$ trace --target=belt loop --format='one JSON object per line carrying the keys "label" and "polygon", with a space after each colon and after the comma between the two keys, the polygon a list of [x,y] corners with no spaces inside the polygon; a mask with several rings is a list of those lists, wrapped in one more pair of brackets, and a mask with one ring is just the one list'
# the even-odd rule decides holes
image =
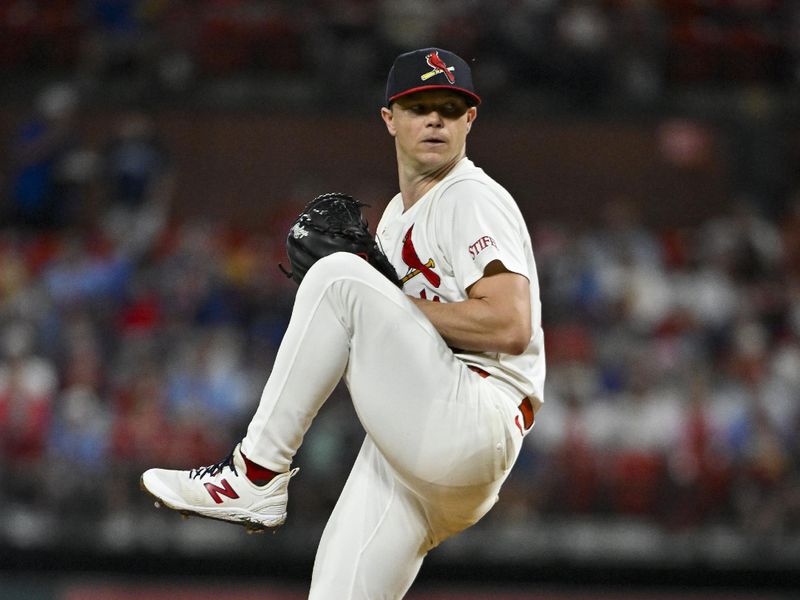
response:
{"label": "belt loop", "polygon": [[486,371],[480,368],[473,365],[468,365],[468,368],[483,378],[487,378],[491,375]]}
{"label": "belt loop", "polygon": [[528,397],[524,397],[519,405],[519,409],[523,416],[524,427],[526,431],[530,429],[533,425],[535,419],[533,410],[532,405]]}
{"label": "belt loop", "polygon": [[[523,397],[521,402],[518,407],[523,416],[523,423],[525,432],[533,426],[534,420],[534,413],[529,397]],[[468,365],[468,368],[483,378],[487,378],[491,375],[486,371],[474,365]]]}

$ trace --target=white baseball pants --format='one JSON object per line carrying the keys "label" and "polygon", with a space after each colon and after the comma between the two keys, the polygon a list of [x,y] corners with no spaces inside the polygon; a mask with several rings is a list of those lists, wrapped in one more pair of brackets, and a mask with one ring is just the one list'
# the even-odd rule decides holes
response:
{"label": "white baseball pants", "polygon": [[310,600],[401,599],[416,577],[426,553],[448,537],[476,523],[496,502],[497,494],[519,452],[522,436],[514,424],[520,399],[473,372],[455,357],[432,325],[410,300],[360,257],[340,252],[320,260],[310,269],[299,288],[288,328],[241,448],[248,458],[272,470],[286,472],[316,414],[343,375],[367,437],[325,530],[315,560],[310,595]]}

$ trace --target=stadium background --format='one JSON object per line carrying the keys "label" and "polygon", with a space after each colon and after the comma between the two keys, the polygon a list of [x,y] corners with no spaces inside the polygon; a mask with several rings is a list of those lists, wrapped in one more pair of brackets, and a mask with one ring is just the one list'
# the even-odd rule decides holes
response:
{"label": "stadium background", "polygon": [[5,0],[0,12],[0,598],[69,600],[101,598],[301,598],[319,535],[363,435],[341,388],[324,409],[300,453],[288,524],[273,536],[246,536],[237,528],[157,511],[137,489],[138,474],[148,466],[211,464],[242,435],[288,319],[294,288],[278,271],[287,224],[305,202],[322,191],[345,190],[369,204],[372,224],[397,186],[391,145],[377,116],[386,69],[397,52],[432,44],[452,49],[471,61],[484,101],[469,154],[514,193],[530,225],[541,279],[548,353],[548,402],[497,507],[483,522],[433,552],[409,598],[784,598],[797,594],[800,563],[800,120],[800,6],[788,0],[479,0],[457,1],[105,0]]}

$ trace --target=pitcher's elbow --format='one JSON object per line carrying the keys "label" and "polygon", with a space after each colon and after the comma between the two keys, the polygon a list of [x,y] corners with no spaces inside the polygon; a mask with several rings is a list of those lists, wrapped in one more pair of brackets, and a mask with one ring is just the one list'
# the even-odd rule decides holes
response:
{"label": "pitcher's elbow", "polygon": [[510,331],[505,341],[505,353],[512,355],[521,355],[526,351],[530,342],[530,332],[523,328],[515,328],[514,330]]}

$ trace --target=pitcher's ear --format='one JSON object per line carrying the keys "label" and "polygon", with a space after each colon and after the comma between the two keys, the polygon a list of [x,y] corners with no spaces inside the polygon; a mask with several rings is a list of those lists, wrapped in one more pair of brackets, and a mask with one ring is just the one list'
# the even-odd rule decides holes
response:
{"label": "pitcher's ear", "polygon": [[393,118],[393,112],[391,108],[381,107],[381,116],[386,126],[388,131],[391,136],[396,136],[396,129],[394,125]]}

